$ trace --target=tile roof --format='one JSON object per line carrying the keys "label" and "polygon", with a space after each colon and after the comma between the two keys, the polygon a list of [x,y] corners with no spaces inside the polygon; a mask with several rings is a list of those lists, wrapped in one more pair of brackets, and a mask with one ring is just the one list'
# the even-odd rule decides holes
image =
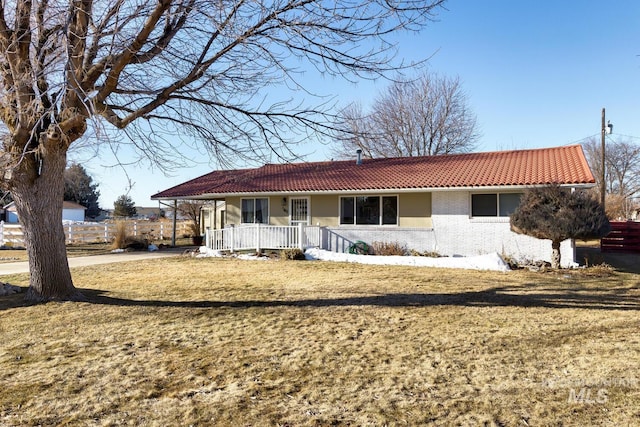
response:
{"label": "tile roof", "polygon": [[280,164],[269,164],[253,169],[229,170],[218,170],[186,182],[153,195],[153,199],[167,199],[195,197],[209,195],[308,192],[349,192],[358,191],[465,188],[507,186],[533,186],[553,183],[583,185],[595,182],[580,145],[551,148],[415,157],[364,159],[359,166],[355,160]]}

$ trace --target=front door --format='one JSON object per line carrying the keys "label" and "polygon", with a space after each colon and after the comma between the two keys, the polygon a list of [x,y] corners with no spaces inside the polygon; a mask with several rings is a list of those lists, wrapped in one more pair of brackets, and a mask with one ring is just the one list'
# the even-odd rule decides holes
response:
{"label": "front door", "polygon": [[295,198],[291,197],[290,200],[290,225],[296,225],[300,224],[309,225],[309,198]]}

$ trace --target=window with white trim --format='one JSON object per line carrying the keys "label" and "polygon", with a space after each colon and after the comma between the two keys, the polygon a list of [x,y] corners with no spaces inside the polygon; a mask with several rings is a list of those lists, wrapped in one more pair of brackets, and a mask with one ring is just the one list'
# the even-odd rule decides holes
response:
{"label": "window with white trim", "polygon": [[507,217],[511,215],[519,205],[523,193],[480,193],[471,195],[471,217]]}
{"label": "window with white trim", "polygon": [[269,209],[268,198],[250,198],[241,200],[241,223],[250,224],[255,223],[268,224],[269,218]]}
{"label": "window with white trim", "polygon": [[398,225],[398,196],[346,196],[340,198],[340,224],[343,225],[353,224],[358,225]]}

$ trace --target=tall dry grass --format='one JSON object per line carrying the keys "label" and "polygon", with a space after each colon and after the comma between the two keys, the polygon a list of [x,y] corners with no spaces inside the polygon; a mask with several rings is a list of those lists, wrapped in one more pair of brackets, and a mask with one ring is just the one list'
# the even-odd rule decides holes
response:
{"label": "tall dry grass", "polygon": [[[0,425],[149,425],[497,425],[637,425],[640,420],[639,337],[640,284],[639,276],[601,271],[591,275],[567,272],[542,274],[519,272],[503,273],[308,262],[176,258],[130,264],[118,264],[74,270],[74,281],[93,302],[26,306],[19,297],[0,298]],[[593,400],[602,389],[606,398],[591,402],[570,400],[586,386]],[[26,285],[26,276],[14,276],[9,282]]]}

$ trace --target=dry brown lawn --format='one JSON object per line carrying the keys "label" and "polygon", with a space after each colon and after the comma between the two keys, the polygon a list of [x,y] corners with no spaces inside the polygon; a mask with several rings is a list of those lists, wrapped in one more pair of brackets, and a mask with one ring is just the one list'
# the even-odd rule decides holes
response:
{"label": "dry brown lawn", "polygon": [[[113,249],[112,243],[94,242],[89,243],[75,243],[66,245],[67,253],[67,257],[74,257],[98,255],[111,253]],[[22,261],[27,261],[28,259],[27,253],[25,249],[17,248],[19,249],[0,249],[0,263],[6,263]],[[176,241],[176,247],[191,247],[191,238],[178,238]],[[151,242],[160,245],[170,245],[170,240],[155,240]]]}
{"label": "dry brown lawn", "polygon": [[[67,245],[67,256],[71,257],[85,256],[94,255],[106,254],[112,251],[111,245],[106,243],[87,243],[85,244],[79,244]],[[25,249],[0,249],[0,263],[6,263],[22,261],[27,261],[28,259],[27,253]]]}
{"label": "dry brown lawn", "polygon": [[[640,276],[626,273],[589,272],[534,273],[521,271],[504,273],[300,261],[246,261],[181,257],[136,263],[125,263],[74,270],[74,280],[92,302],[26,306],[20,296],[0,297],[0,426],[101,426],[236,425],[240,426],[411,425],[640,425]],[[4,277],[13,284],[26,285],[26,276]]]}

